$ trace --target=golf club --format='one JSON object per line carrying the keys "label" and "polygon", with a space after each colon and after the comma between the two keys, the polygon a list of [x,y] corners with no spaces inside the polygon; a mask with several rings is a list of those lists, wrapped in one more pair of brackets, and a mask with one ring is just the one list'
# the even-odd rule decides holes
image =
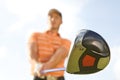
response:
{"label": "golf club", "polygon": [[70,55],[68,59],[67,67],[65,68],[60,68],[50,69],[42,71],[42,73],[54,72],[59,71],[65,71],[72,74],[90,74],[98,72],[102,70],[107,66],[110,61],[110,51],[109,47],[107,43],[103,37],[97,33],[91,30],[83,29],[82,28],[78,34],[75,39],[74,43],[70,52]]}

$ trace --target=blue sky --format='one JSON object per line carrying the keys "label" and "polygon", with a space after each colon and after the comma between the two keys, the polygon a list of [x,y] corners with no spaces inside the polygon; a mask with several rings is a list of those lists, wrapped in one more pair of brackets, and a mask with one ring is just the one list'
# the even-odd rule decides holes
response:
{"label": "blue sky", "polygon": [[118,0],[65,0],[14,0],[0,0],[0,52],[0,80],[9,80],[7,79],[16,80],[32,80],[29,69],[30,65],[27,56],[27,42],[28,38],[32,32],[36,31],[40,31],[41,32],[47,29],[47,24],[46,26],[47,20],[47,11],[52,8],[56,8],[60,10],[63,14],[63,24],[61,25],[60,32],[62,36],[68,38],[72,41],[73,41],[75,37],[77,32],[81,29],[90,29],[95,31],[102,35],[108,43],[110,47],[111,53],[111,60],[108,66],[102,71],[98,73],[89,75],[76,75],[65,73],[65,76],[66,80],[116,80],[120,80],[119,73],[120,75],[120,58],[119,60],[120,54],[120,42],[119,44],[120,38],[119,39],[120,35],[119,33],[120,27],[119,28],[120,22],[120,15],[119,17],[120,11],[120,4],[119,6],[120,1]]}

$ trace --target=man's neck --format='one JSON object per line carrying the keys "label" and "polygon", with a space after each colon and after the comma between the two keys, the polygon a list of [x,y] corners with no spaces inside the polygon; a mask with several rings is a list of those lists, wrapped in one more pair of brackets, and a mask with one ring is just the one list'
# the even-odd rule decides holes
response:
{"label": "man's neck", "polygon": [[58,33],[58,29],[49,29],[50,32],[54,33]]}
{"label": "man's neck", "polygon": [[47,31],[51,34],[60,36],[58,30],[54,29],[50,29]]}

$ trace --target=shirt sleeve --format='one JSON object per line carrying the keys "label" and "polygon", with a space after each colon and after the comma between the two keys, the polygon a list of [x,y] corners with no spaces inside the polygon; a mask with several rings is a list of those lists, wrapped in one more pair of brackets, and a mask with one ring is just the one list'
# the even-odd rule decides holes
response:
{"label": "shirt sleeve", "polygon": [[63,45],[69,52],[70,49],[71,41],[66,39],[63,39]]}
{"label": "shirt sleeve", "polygon": [[32,33],[28,41],[28,45],[29,44],[34,42],[35,44],[37,41],[37,36],[40,34],[36,32],[37,33]]}

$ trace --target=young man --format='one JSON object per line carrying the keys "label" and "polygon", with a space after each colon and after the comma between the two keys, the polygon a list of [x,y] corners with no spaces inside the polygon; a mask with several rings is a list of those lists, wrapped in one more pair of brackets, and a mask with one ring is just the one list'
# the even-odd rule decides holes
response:
{"label": "young man", "polygon": [[43,74],[44,73],[41,73],[43,70],[55,68],[59,68],[64,67],[64,61],[68,54],[70,47],[71,42],[67,39],[62,38],[58,32],[59,32],[60,25],[62,24],[62,16],[61,12],[60,12],[56,9],[51,9],[48,13],[48,24],[49,30],[43,33],[37,32],[33,33],[30,38],[29,43],[29,48],[30,54],[29,54],[31,65],[31,71],[34,76],[34,80],[64,80],[64,71],[51,72]]}

